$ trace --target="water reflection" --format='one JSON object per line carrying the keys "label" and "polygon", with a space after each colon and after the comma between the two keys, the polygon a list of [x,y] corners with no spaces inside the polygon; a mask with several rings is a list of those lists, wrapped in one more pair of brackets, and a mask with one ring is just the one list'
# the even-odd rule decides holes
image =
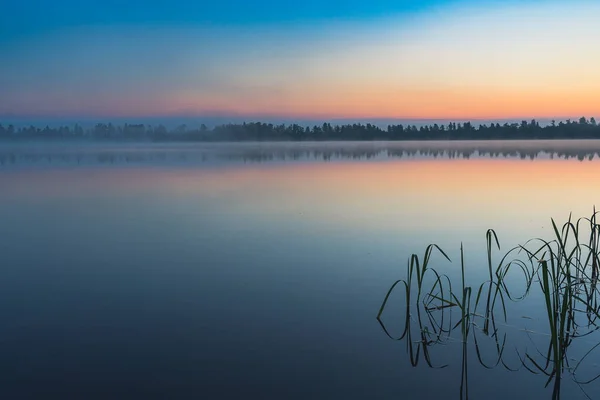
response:
{"label": "water reflection", "polygon": [[234,162],[253,163],[287,161],[316,161],[407,159],[422,158],[433,159],[507,158],[524,159],[549,158],[591,160],[600,156],[600,140],[557,141],[483,141],[439,142],[406,142],[338,143],[331,142],[313,143],[241,143],[237,144],[163,145],[148,144],[136,145],[62,145],[50,144],[44,145],[22,144],[0,146],[0,166],[20,164],[72,164],[76,165],[89,164],[140,164]]}
{"label": "water reflection", "polygon": [[[5,322],[1,390],[5,398],[120,398],[236,398],[245,397],[288,399],[327,398],[442,398],[458,396],[463,349],[469,397],[491,399],[524,398],[513,389],[536,385],[531,398],[538,398],[547,378],[524,371],[490,382],[486,378],[504,370],[503,363],[491,370],[481,368],[471,339],[475,334],[482,361],[493,367],[499,358],[491,321],[488,336],[481,332],[482,317],[471,315],[466,345],[461,342],[461,325],[453,330],[446,346],[431,343],[419,352],[419,369],[400,361],[390,348],[395,346],[372,320],[383,294],[398,274],[398,258],[432,240],[451,250],[465,240],[467,263],[466,280],[486,281],[485,246],[475,247],[486,228],[495,227],[504,245],[536,236],[547,225],[548,216],[585,215],[600,191],[593,183],[600,173],[600,162],[504,159],[454,160],[406,159],[383,162],[304,162],[242,164],[218,168],[136,165],[135,155],[164,154],[172,160],[183,153],[191,164],[198,150],[184,147],[100,147],[116,157],[97,168],[66,167],[5,168],[0,173],[0,244],[4,270],[0,284],[0,304]],[[498,299],[493,309],[499,338],[507,337],[501,361],[512,369],[522,364],[513,344],[525,346],[537,363],[548,348],[548,322],[539,311],[544,302],[532,292],[523,302],[505,301],[509,322],[504,322]],[[95,158],[99,148],[27,147],[27,153],[74,153]],[[597,339],[594,333],[569,344],[569,357],[581,359]],[[580,380],[594,378],[594,350],[575,373]],[[511,269],[513,276],[503,279],[513,295],[524,293],[518,269]],[[390,306],[383,318],[391,335],[399,334]],[[458,306],[445,308],[444,318],[452,316],[451,329],[461,319]],[[562,398],[571,394],[572,379],[563,379]],[[483,311],[490,290],[484,289],[476,313]],[[412,324],[412,339],[419,342],[422,330]],[[213,161],[220,149],[202,151]],[[426,358],[438,369],[422,371]],[[118,161],[122,154],[131,154],[129,165]],[[336,149],[338,144],[323,144],[324,149]],[[597,381],[583,386],[590,392]],[[441,258],[434,253],[431,266]],[[422,309],[423,328],[428,317]]]}
{"label": "water reflection", "polygon": [[[438,246],[430,245],[421,258],[413,254],[409,260],[406,278],[395,282],[385,297],[377,317],[386,335],[395,340],[405,342],[410,363],[415,368],[423,359],[429,368],[461,368],[461,380],[458,392],[459,399],[469,399],[469,360],[477,360],[476,366],[489,370],[499,369],[513,373],[529,373],[542,376],[544,387],[551,389],[551,399],[560,399],[565,384],[577,388],[588,398],[599,387],[592,386],[600,377],[598,369],[600,338],[600,292],[597,285],[600,268],[600,229],[594,212],[591,218],[567,222],[560,228],[553,223],[555,235],[550,241],[538,239],[516,247],[504,255],[498,264],[494,264],[492,252],[501,246],[493,230],[487,231],[488,280],[478,286],[470,286],[465,279],[465,263],[462,246],[460,253],[461,274],[457,288],[452,278],[429,266],[434,250],[450,261],[448,257]],[[399,335],[395,336],[387,321],[396,319],[384,314],[394,296],[400,295],[404,303],[403,320]],[[521,277],[522,289],[515,288],[506,277],[516,271]],[[460,346],[460,355],[447,353],[452,344]],[[538,321],[530,327],[523,321]],[[438,361],[445,356],[450,359]],[[565,397],[573,398],[571,392]]]}

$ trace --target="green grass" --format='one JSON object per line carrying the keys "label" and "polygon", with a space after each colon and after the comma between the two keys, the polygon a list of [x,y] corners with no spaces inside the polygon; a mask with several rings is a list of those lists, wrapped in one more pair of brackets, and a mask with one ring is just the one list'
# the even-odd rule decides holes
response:
{"label": "green grass", "polygon": [[[462,375],[459,394],[461,399],[468,399],[468,355],[470,348],[474,350],[480,365],[488,369],[500,367],[510,371],[528,371],[545,377],[545,386],[552,390],[552,399],[559,399],[563,382],[567,376],[587,395],[584,386],[598,379],[600,375],[580,380],[577,375],[585,370],[582,364],[600,344],[593,345],[578,359],[569,355],[573,342],[582,337],[592,338],[592,334],[600,328],[600,305],[597,285],[600,262],[600,226],[596,222],[597,213],[594,208],[593,216],[572,221],[571,216],[561,227],[552,219],[552,236],[548,239],[536,238],[509,250],[494,264],[495,251],[500,251],[500,242],[494,230],[486,231],[487,280],[474,287],[467,285],[465,251],[460,245],[460,283],[453,286],[453,281],[436,266],[441,262],[451,263],[450,257],[436,244],[429,245],[421,258],[414,253],[408,260],[406,278],[395,281],[386,294],[376,317],[386,335],[395,340],[405,341],[411,364],[417,367],[421,354],[430,368],[446,368],[448,364],[433,362],[436,345],[462,342]],[[522,327],[530,340],[525,349],[516,347],[512,353],[519,362],[510,362],[507,353],[508,327],[519,328],[510,317],[507,305],[533,298],[542,303],[536,317],[542,319],[546,329],[536,335],[546,343],[541,346],[534,341],[529,331]],[[400,333],[395,336],[384,321],[386,310],[396,297],[391,295],[400,289],[403,302],[401,306],[405,313]],[[506,278],[513,270],[517,272],[525,290],[517,294],[510,284],[515,282]],[[484,336],[493,348],[492,357],[480,350]]]}

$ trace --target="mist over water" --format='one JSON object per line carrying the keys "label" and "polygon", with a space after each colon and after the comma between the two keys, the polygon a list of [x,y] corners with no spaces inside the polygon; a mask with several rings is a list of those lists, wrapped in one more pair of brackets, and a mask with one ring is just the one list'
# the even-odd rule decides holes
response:
{"label": "mist over water", "polygon": [[285,142],[186,144],[95,143],[61,142],[57,143],[31,142],[12,144],[0,144],[0,167],[18,166],[121,165],[206,165],[236,163],[271,162],[296,162],[364,160],[440,159],[501,158],[514,159],[563,159],[592,160],[600,155],[600,140],[498,141],[483,141],[373,142],[313,142],[291,143]]}

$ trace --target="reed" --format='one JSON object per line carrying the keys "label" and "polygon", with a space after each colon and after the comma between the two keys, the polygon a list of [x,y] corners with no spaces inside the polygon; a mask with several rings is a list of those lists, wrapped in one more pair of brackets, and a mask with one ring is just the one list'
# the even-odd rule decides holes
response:
{"label": "reed", "polygon": [[[468,351],[473,346],[480,365],[488,369],[499,367],[512,371],[525,371],[546,376],[545,387],[552,387],[552,399],[559,399],[564,378],[568,376],[588,396],[584,386],[598,379],[600,375],[587,379],[579,379],[583,362],[600,344],[594,345],[578,359],[568,356],[573,342],[579,338],[587,337],[600,329],[600,305],[597,284],[600,269],[600,226],[596,221],[597,213],[595,207],[591,217],[573,221],[572,216],[561,226],[552,220],[552,236],[548,239],[536,238],[508,250],[496,265],[494,252],[502,250],[495,230],[486,231],[487,280],[477,286],[476,296],[466,279],[465,247],[460,246],[460,283],[453,286],[451,278],[432,264],[434,251],[440,255],[440,261],[451,262],[447,253],[435,244],[428,245],[422,257],[413,254],[409,257],[405,279],[398,279],[388,290],[376,316],[386,335],[395,340],[405,340],[412,365],[417,366],[422,351],[428,367],[443,368],[449,364],[435,365],[432,360],[434,347],[439,344],[460,341],[462,345],[462,368],[459,398],[468,400]],[[542,299],[544,310],[539,309],[539,316],[545,320],[546,330],[539,335],[547,340],[541,351],[525,327],[521,327],[527,334],[533,348],[514,348],[519,364],[510,366],[506,356],[508,333],[505,328],[511,326],[506,305],[523,301],[531,296]],[[406,314],[401,335],[394,336],[386,326],[383,315],[389,306],[392,293],[399,289],[403,290],[404,309]],[[525,288],[522,293],[515,293],[507,277],[509,272],[517,270]],[[493,344],[493,358],[486,361],[480,347],[484,337]],[[458,311],[458,320],[453,320],[454,311]]]}

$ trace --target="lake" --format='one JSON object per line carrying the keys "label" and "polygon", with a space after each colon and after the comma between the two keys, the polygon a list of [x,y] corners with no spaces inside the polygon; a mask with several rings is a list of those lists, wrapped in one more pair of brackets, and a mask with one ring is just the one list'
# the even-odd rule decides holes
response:
{"label": "lake", "polygon": [[[508,318],[497,315],[498,335],[485,335],[475,314],[470,325],[478,340],[477,349],[470,338],[464,346],[456,329],[437,345],[422,346],[422,329],[414,328],[412,339],[391,340],[401,336],[406,320],[405,295],[394,290],[379,324],[377,316],[387,292],[397,279],[407,279],[407,261],[414,252],[421,258],[428,244],[438,244],[453,262],[434,252],[430,264],[461,286],[460,247],[464,246],[465,279],[475,292],[488,277],[486,230],[495,229],[502,249],[493,253],[495,265],[509,248],[535,237],[553,238],[552,217],[561,225],[569,218],[589,217],[600,202],[600,141],[507,142],[425,142],[205,144],[0,144],[0,316],[0,396],[11,399],[50,398],[228,399],[233,398],[292,399],[410,399],[467,397],[494,399],[516,398],[551,399],[554,385],[533,363],[544,369],[548,357],[548,323],[539,281],[533,280],[531,296],[520,302],[505,299]],[[567,399],[600,398],[600,379],[582,384],[600,374],[600,339],[590,324],[590,335],[574,338],[566,359],[560,394]],[[515,297],[527,290],[517,269],[505,277]],[[457,305],[444,309],[459,324]],[[418,326],[419,315],[407,318]],[[504,349],[498,358],[498,341]]]}

